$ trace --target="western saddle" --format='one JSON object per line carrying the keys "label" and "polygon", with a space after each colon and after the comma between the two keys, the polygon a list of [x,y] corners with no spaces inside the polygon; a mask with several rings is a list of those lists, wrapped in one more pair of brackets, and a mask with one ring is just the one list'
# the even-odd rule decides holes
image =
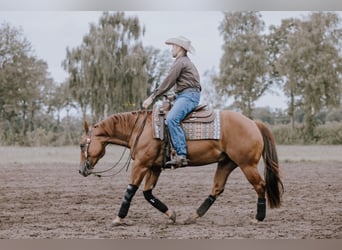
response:
{"label": "western saddle", "polygon": [[[155,125],[159,127],[156,137],[163,141],[164,141],[164,150],[163,165],[163,169],[168,168],[165,163],[176,156],[176,153],[171,142],[171,141],[168,129],[165,123],[165,119],[167,114],[170,110],[174,99],[173,96],[167,96],[163,95],[163,101],[161,105],[154,105],[153,111],[154,115],[153,114]],[[185,118],[181,123],[209,123],[215,120],[216,115],[213,109],[209,109],[206,105],[199,105],[187,116]]]}
{"label": "western saddle", "polygon": [[[209,109],[207,105],[199,105],[187,116],[183,119],[182,123],[208,123],[212,122],[215,118],[215,113],[210,107]],[[165,118],[167,114],[170,110],[171,109],[174,98],[173,96],[168,96],[164,95],[162,104],[159,108],[155,105],[153,112],[158,112],[158,118],[156,122],[158,122],[158,125],[160,129],[158,139],[159,137],[162,141],[166,137],[165,132],[166,132],[165,127]]]}

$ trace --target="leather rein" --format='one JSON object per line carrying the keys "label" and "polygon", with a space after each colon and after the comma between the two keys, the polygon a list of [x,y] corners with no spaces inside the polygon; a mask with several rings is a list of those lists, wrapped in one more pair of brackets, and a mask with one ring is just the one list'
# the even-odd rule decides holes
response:
{"label": "leather rein", "polygon": [[[137,145],[144,128],[145,127],[148,115],[147,111],[146,114],[138,132],[131,151],[124,165],[117,171],[116,172],[109,175],[102,175],[102,174],[110,171],[116,168],[121,162],[125,154],[128,147],[125,147],[120,157],[118,162],[116,162],[113,166],[108,169],[104,170],[91,172],[91,174],[96,176],[100,178],[103,177],[111,177],[116,175],[120,173],[125,167],[127,172],[133,155],[135,154],[136,148]],[[91,142],[91,138],[92,134],[91,128],[90,128],[87,135],[86,143],[81,145],[81,147],[85,147],[84,152],[85,159],[88,163],[89,162],[88,157],[88,149]],[[133,126],[132,127],[128,141],[128,142],[131,140],[133,133],[134,130],[140,117],[140,112],[138,112],[138,115]]]}

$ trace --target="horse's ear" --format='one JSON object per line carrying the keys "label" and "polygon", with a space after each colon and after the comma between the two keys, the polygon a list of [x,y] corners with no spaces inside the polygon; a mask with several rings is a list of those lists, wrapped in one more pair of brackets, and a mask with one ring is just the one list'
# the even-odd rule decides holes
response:
{"label": "horse's ear", "polygon": [[87,121],[84,120],[84,128],[86,135],[88,133],[89,129],[89,125],[88,125]]}

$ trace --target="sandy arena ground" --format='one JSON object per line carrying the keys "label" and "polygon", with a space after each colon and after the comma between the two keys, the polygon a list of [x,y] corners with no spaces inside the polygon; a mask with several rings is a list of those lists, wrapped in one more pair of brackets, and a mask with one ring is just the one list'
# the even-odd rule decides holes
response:
{"label": "sandy arena ground", "polygon": [[[55,238],[59,239],[82,238],[131,239],[342,239],[342,233],[342,171],[341,146],[310,147],[280,146],[278,148],[285,189],[282,208],[276,209],[268,209],[265,221],[256,224],[252,222],[256,212],[256,193],[238,168],[229,178],[224,192],[216,201],[204,217],[200,218],[195,224],[183,225],[184,221],[204,200],[209,194],[216,166],[212,165],[174,170],[165,170],[162,174],[153,194],[177,212],[177,224],[171,224],[167,218],[144,200],[141,187],[134,198],[126,221],[129,225],[112,228],[108,226],[117,213],[124,193],[128,184],[130,169],[110,178],[84,177],[78,174],[78,165],[79,151],[77,147],[55,148],[0,148],[1,159],[0,168],[0,239]],[[96,168],[101,169],[109,168],[112,163],[119,158],[122,148],[112,147]],[[263,161],[258,168],[263,174]]]}

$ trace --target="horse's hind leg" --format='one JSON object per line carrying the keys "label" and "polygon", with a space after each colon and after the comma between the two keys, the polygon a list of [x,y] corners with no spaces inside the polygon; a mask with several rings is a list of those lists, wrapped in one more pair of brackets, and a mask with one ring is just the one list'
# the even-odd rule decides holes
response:
{"label": "horse's hind leg", "polygon": [[176,220],[176,215],[174,211],[170,211],[166,205],[158,199],[152,194],[152,191],[156,185],[157,182],[161,172],[161,169],[154,169],[152,168],[147,174],[145,177],[145,185],[143,193],[146,200],[154,207],[158,210],[166,215],[173,222],[177,221]]}
{"label": "horse's hind leg", "polygon": [[194,215],[193,215],[184,222],[187,224],[194,223],[196,219],[203,216],[209,209],[216,199],[224,190],[225,185],[230,174],[237,166],[236,164],[227,157],[224,160],[219,162],[215,173],[213,186],[212,187],[211,193],[204,201],[196,211]]}
{"label": "horse's hind leg", "polygon": [[258,196],[257,207],[257,213],[255,218],[259,221],[263,221],[266,215],[266,209],[265,188],[265,183],[261,176],[260,175],[257,168],[257,164],[252,165],[240,166],[241,169],[248,180],[254,188]]}

